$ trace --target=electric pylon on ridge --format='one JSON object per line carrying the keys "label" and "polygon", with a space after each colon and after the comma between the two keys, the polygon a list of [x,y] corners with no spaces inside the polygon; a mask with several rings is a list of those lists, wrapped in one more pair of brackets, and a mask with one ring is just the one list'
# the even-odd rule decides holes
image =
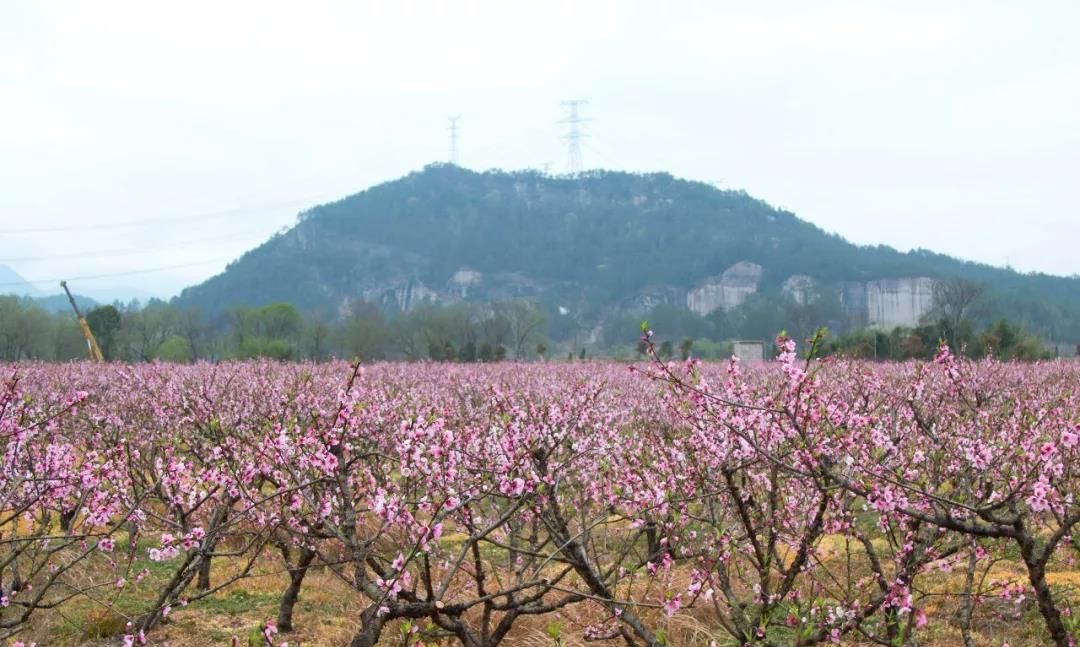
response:
{"label": "electric pylon on ridge", "polygon": [[566,117],[558,122],[566,126],[566,131],[562,138],[568,142],[567,165],[567,172],[572,175],[580,173],[583,169],[581,145],[583,139],[588,136],[582,131],[582,125],[590,120],[581,116],[581,108],[589,102],[583,99],[576,99],[561,102],[561,104],[568,112]]}
{"label": "electric pylon on ridge", "polygon": [[463,115],[459,114],[458,115],[448,116],[449,128],[449,163],[456,166],[460,165],[459,160],[458,133],[458,122]]}

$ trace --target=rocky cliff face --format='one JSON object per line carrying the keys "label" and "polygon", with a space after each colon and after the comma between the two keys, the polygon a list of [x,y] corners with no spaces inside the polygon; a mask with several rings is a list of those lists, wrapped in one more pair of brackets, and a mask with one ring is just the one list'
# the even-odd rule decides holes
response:
{"label": "rocky cliff face", "polygon": [[866,284],[867,324],[874,327],[891,328],[898,326],[912,327],[918,325],[919,320],[933,308],[934,279],[925,277],[871,281]]}
{"label": "rocky cliff face", "polygon": [[802,305],[815,301],[819,295],[819,288],[817,280],[809,276],[796,274],[787,278],[782,285],[782,291],[793,299],[797,304]]}
{"label": "rocky cliff face", "polygon": [[398,273],[381,281],[373,280],[358,282],[355,288],[338,303],[338,313],[347,313],[352,304],[358,301],[365,301],[405,312],[411,311],[424,304],[437,304],[446,305],[469,301],[494,301],[520,299],[533,299],[547,295],[555,286],[548,282],[536,281],[517,273],[502,273],[486,274],[463,266],[444,279],[437,279],[426,283],[419,278]]}
{"label": "rocky cliff face", "polygon": [[[780,290],[800,305],[812,303],[830,293],[836,296],[851,325],[858,327],[876,327],[888,329],[899,326],[914,327],[933,307],[935,280],[925,277],[882,279],[865,282],[849,281],[827,284],[807,275],[795,274],[780,283]],[[408,312],[423,303],[449,304],[468,300],[496,300],[550,296],[557,286],[511,273],[489,275],[462,266],[435,289],[415,278],[402,278],[379,285],[369,285],[357,297]],[[718,310],[731,310],[743,304],[749,296],[758,292],[765,270],[761,265],[741,260],[719,275],[704,280],[690,290],[669,285],[654,285],[640,290],[633,299],[624,300],[617,310],[642,315],[658,305],[683,303],[696,314],[705,316]],[[354,298],[346,300],[342,307],[346,307]]]}
{"label": "rocky cliff face", "polygon": [[727,310],[737,307],[749,296],[756,292],[764,271],[762,266],[750,262],[740,261],[726,270],[723,274],[705,279],[687,293],[686,304],[691,311],[703,316],[719,309]]}
{"label": "rocky cliff face", "polygon": [[644,315],[654,308],[661,305],[684,304],[687,298],[686,290],[677,286],[648,286],[638,292],[633,298],[621,304],[623,310],[636,315]]}
{"label": "rocky cliff face", "polygon": [[377,299],[372,299],[372,295],[366,295],[369,300],[377,300],[385,305],[392,303],[401,311],[408,312],[425,302],[436,303],[443,300],[442,296],[417,279],[411,279],[399,284],[382,289]]}
{"label": "rocky cliff face", "polygon": [[867,282],[842,282],[837,289],[841,304],[856,326],[870,326],[884,328],[892,328],[898,326],[912,327],[918,325],[921,318],[933,308],[934,279],[925,277],[914,277],[910,278],[886,279]]}
{"label": "rocky cliff face", "polygon": [[447,292],[459,298],[465,299],[469,296],[471,291],[474,291],[480,287],[483,281],[483,277],[482,273],[468,268],[460,268],[451,277],[447,286]]}
{"label": "rocky cliff face", "polygon": [[[891,328],[898,326],[913,327],[919,324],[921,318],[929,312],[933,306],[934,280],[926,277],[884,279],[866,282],[842,282],[833,286],[842,306],[855,325]],[[686,293],[686,305],[692,311],[703,316],[718,310],[729,310],[738,306],[758,290],[764,271],[763,266],[747,261],[741,261],[727,269],[723,274],[706,279]],[[789,277],[781,284],[781,290],[802,306],[817,300],[828,286],[822,286],[818,280],[810,276],[797,274]]]}

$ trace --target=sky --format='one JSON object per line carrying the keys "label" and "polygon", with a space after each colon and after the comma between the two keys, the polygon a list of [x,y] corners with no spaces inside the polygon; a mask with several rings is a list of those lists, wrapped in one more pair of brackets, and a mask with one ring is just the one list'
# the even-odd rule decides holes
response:
{"label": "sky", "polygon": [[928,249],[1018,270],[1068,275],[1080,273],[1080,40],[1080,2],[1057,2],[844,2],[619,2],[562,0],[481,2],[209,2],[4,0],[0,5],[0,262],[49,291],[55,279],[68,278],[80,293],[170,296],[223,270],[228,261],[294,223],[297,213],[448,158],[448,115],[460,114],[459,163],[471,169],[567,168],[561,101],[586,98],[584,167],[665,172],[749,193],[857,243]]}

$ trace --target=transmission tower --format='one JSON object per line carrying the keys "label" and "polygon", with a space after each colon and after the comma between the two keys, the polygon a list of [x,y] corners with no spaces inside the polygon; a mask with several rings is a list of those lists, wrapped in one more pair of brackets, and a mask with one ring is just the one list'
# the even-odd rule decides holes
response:
{"label": "transmission tower", "polygon": [[448,116],[449,126],[449,163],[453,165],[459,166],[458,135],[458,122],[462,115],[458,114],[453,116]]}
{"label": "transmission tower", "polygon": [[590,121],[580,115],[580,107],[588,104],[588,100],[577,100],[562,101],[561,105],[568,110],[567,116],[558,123],[566,125],[566,133],[562,136],[568,143],[567,172],[572,175],[580,173],[583,167],[581,148],[582,141],[586,136],[582,131],[582,124]]}

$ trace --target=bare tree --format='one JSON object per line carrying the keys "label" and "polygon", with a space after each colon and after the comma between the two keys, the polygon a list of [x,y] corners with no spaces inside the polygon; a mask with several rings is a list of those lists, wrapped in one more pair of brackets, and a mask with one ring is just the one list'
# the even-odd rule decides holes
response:
{"label": "bare tree", "polygon": [[949,342],[952,347],[956,348],[959,328],[969,313],[971,307],[983,292],[984,286],[980,283],[959,277],[935,282],[933,290],[933,303],[929,316],[935,320],[946,322],[950,337]]}
{"label": "bare tree", "polygon": [[495,314],[508,322],[510,330],[510,337],[516,359],[524,358],[530,341],[541,341],[543,329],[547,321],[545,313],[535,305],[523,300],[494,303]]}

